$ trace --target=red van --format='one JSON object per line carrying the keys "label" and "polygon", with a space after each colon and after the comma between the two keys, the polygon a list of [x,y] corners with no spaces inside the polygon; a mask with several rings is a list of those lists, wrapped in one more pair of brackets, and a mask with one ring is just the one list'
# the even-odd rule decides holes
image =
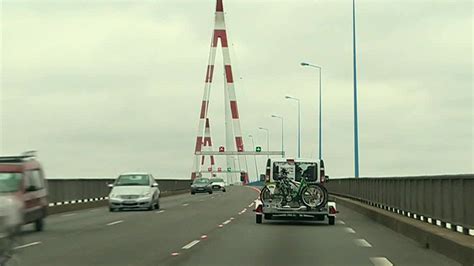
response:
{"label": "red van", "polygon": [[42,231],[44,226],[44,219],[47,215],[47,207],[48,207],[46,182],[44,177],[44,173],[41,165],[36,159],[35,151],[26,152],[18,156],[0,156],[0,197],[16,201],[19,203],[20,208],[19,212],[21,217],[21,223],[25,224],[34,223],[36,231]]}

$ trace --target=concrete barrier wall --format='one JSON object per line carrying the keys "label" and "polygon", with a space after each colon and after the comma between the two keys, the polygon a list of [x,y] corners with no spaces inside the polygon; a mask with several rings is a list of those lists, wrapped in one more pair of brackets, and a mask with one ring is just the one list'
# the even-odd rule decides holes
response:
{"label": "concrete barrier wall", "polygon": [[[114,182],[115,179],[99,178],[95,179],[89,178],[85,179],[76,178],[78,179],[48,179],[47,183],[49,194],[48,199],[51,205],[57,205],[65,202],[70,203],[89,201],[94,201],[106,199],[111,189],[106,185]],[[183,192],[189,190],[191,181],[188,180],[159,179],[155,181],[159,184],[159,188],[163,195],[173,194],[179,191]]]}
{"label": "concrete barrier wall", "polygon": [[462,175],[423,176],[405,177],[369,178],[357,178],[331,179],[325,184],[330,193],[358,200],[368,204],[392,211],[412,218],[439,225],[454,230],[461,230],[464,234],[468,234],[474,230],[474,174]]}

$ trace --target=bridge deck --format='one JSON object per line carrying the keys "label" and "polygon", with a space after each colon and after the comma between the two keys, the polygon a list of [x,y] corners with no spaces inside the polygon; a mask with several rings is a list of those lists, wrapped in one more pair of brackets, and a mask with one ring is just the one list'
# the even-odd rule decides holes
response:
{"label": "bridge deck", "polygon": [[[105,208],[101,208],[54,215],[48,218],[45,232],[37,233],[26,231],[22,237],[22,243],[25,247],[18,249],[20,265],[50,266],[61,265],[226,265],[389,265],[389,262],[395,265],[458,265],[457,263],[441,255],[420,246],[415,242],[349,209],[339,206],[340,213],[335,226],[328,226],[327,222],[297,221],[265,221],[260,225],[256,224],[254,214],[249,206],[258,195],[255,191],[247,187],[230,187],[226,193],[200,194],[193,196],[187,194],[162,198],[162,211],[131,211],[111,213]],[[175,252],[180,254],[172,256]]]}

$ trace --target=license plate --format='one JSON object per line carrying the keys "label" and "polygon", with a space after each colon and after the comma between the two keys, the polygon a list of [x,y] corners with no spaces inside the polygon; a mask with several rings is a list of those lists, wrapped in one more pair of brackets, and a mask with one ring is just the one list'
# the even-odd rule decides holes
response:
{"label": "license plate", "polygon": [[133,201],[124,201],[124,204],[134,204],[137,202]]}

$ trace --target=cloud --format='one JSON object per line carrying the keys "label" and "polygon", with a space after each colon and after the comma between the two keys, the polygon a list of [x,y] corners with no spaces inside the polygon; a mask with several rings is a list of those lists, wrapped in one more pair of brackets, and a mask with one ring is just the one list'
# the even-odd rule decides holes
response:
{"label": "cloud", "polygon": [[[50,176],[110,176],[125,171],[150,171],[157,176],[188,178],[192,166],[194,146],[213,21],[214,1],[4,1],[2,13],[1,153],[13,153],[32,148],[37,148]],[[416,1],[394,2],[357,1],[358,62],[361,174],[368,176],[473,172],[472,18],[470,1]],[[253,134],[257,145],[266,146],[265,132],[256,129],[261,125],[270,128],[271,149],[281,146],[280,121],[269,117],[272,113],[285,116],[285,146],[290,157],[296,154],[296,103],[283,99],[286,94],[301,98],[302,112],[302,152],[305,157],[317,157],[318,74],[316,69],[301,68],[300,61],[309,61],[323,66],[323,151],[330,176],[349,176],[353,174],[352,35],[351,1],[249,1],[227,0],[225,6],[243,135]],[[221,57],[218,53],[211,97],[211,129],[215,147],[225,144]],[[257,160],[262,173],[266,157]],[[246,149],[251,149],[250,140],[245,136]],[[225,167],[225,160],[219,159],[218,164]]]}

